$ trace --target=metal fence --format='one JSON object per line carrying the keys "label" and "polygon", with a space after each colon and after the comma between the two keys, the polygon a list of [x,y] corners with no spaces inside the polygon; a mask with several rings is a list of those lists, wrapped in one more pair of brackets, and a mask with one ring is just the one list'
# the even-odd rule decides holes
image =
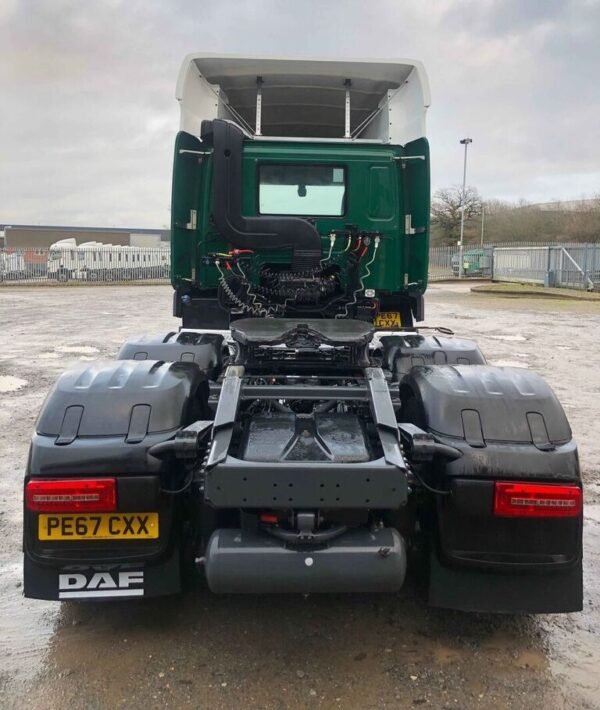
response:
{"label": "metal fence", "polygon": [[576,245],[510,248],[499,248],[494,251],[493,270],[493,280],[538,284],[550,287],[562,287],[592,290],[600,286],[600,246],[591,244]]}
{"label": "metal fence", "polygon": [[[429,281],[444,280],[460,277],[460,252],[458,247],[431,247],[429,254]],[[463,249],[463,278],[491,278],[494,247],[465,247]]]}
{"label": "metal fence", "polygon": [[140,281],[159,283],[168,282],[170,275],[170,248],[155,248],[105,245],[101,244],[81,246],[59,243],[49,248],[0,248],[0,282],[7,285],[19,283],[28,284],[104,283]]}
{"label": "metal fence", "polygon": [[[170,247],[154,248],[104,245],[100,244],[78,246],[60,242],[50,248],[0,248],[0,283],[4,285],[17,284],[68,284],[141,282],[148,283],[168,283],[170,278]],[[463,279],[478,278],[584,289],[600,289],[600,243],[582,244],[503,244],[482,247],[463,246]],[[429,281],[459,279],[460,265],[459,247],[431,247],[429,257]]]}
{"label": "metal fence", "polygon": [[[600,290],[600,243],[574,244],[522,244],[500,245],[481,247],[463,246],[463,278],[481,278],[503,281],[536,284],[552,287],[560,287],[593,290]],[[460,269],[460,253],[458,247],[432,247],[430,251],[429,281],[458,278]]]}

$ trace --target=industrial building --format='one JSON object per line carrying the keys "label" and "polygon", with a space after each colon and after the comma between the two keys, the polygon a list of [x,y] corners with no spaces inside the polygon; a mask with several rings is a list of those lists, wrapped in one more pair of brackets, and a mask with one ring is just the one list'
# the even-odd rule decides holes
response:
{"label": "industrial building", "polygon": [[149,247],[157,247],[170,241],[170,229],[145,229],[123,228],[92,227],[54,226],[0,224],[0,235],[5,234],[0,237],[0,247],[21,248],[27,247],[43,249],[63,239],[70,238],[75,238],[78,244],[92,241],[115,245]]}

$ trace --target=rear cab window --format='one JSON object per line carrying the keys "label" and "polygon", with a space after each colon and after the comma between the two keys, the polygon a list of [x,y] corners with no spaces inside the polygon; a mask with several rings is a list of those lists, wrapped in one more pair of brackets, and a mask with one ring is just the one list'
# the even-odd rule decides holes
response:
{"label": "rear cab window", "polygon": [[263,215],[328,216],[341,216],[345,214],[346,192],[346,169],[341,166],[301,164],[259,164],[258,169],[258,213]]}

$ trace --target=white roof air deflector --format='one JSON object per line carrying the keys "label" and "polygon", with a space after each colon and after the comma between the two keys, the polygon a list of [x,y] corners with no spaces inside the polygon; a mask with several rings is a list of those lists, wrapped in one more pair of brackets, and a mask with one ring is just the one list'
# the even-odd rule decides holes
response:
{"label": "white roof air deflector", "polygon": [[367,140],[402,145],[425,135],[425,113],[430,101],[427,78],[421,63],[410,60],[394,60],[386,61],[253,58],[202,54],[192,54],[185,59],[178,78],[177,95],[181,109],[181,130],[199,136],[201,121],[222,118],[231,120],[256,137],[272,138],[334,140]]}

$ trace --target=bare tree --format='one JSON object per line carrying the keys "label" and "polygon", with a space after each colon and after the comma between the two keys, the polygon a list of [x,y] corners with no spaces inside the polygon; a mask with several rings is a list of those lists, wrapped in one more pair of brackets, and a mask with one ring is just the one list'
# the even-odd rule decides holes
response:
{"label": "bare tree", "polygon": [[[432,221],[434,225],[441,234],[442,238],[447,244],[451,244],[457,240],[460,234],[461,212],[463,208],[462,187],[441,188],[434,194],[431,209]],[[465,223],[477,216],[481,213],[482,201],[475,187],[467,187],[465,191],[464,204]]]}
{"label": "bare tree", "polygon": [[[514,242],[600,242],[600,194],[593,197],[565,203],[556,201],[545,204],[531,204],[522,199],[511,202],[490,198],[485,201],[485,243],[498,245]],[[441,189],[433,195],[431,244],[452,245],[458,240],[460,227],[461,187]],[[481,220],[476,218],[481,214],[481,202],[475,190],[468,188],[465,215],[465,244],[479,243],[481,232]]]}

